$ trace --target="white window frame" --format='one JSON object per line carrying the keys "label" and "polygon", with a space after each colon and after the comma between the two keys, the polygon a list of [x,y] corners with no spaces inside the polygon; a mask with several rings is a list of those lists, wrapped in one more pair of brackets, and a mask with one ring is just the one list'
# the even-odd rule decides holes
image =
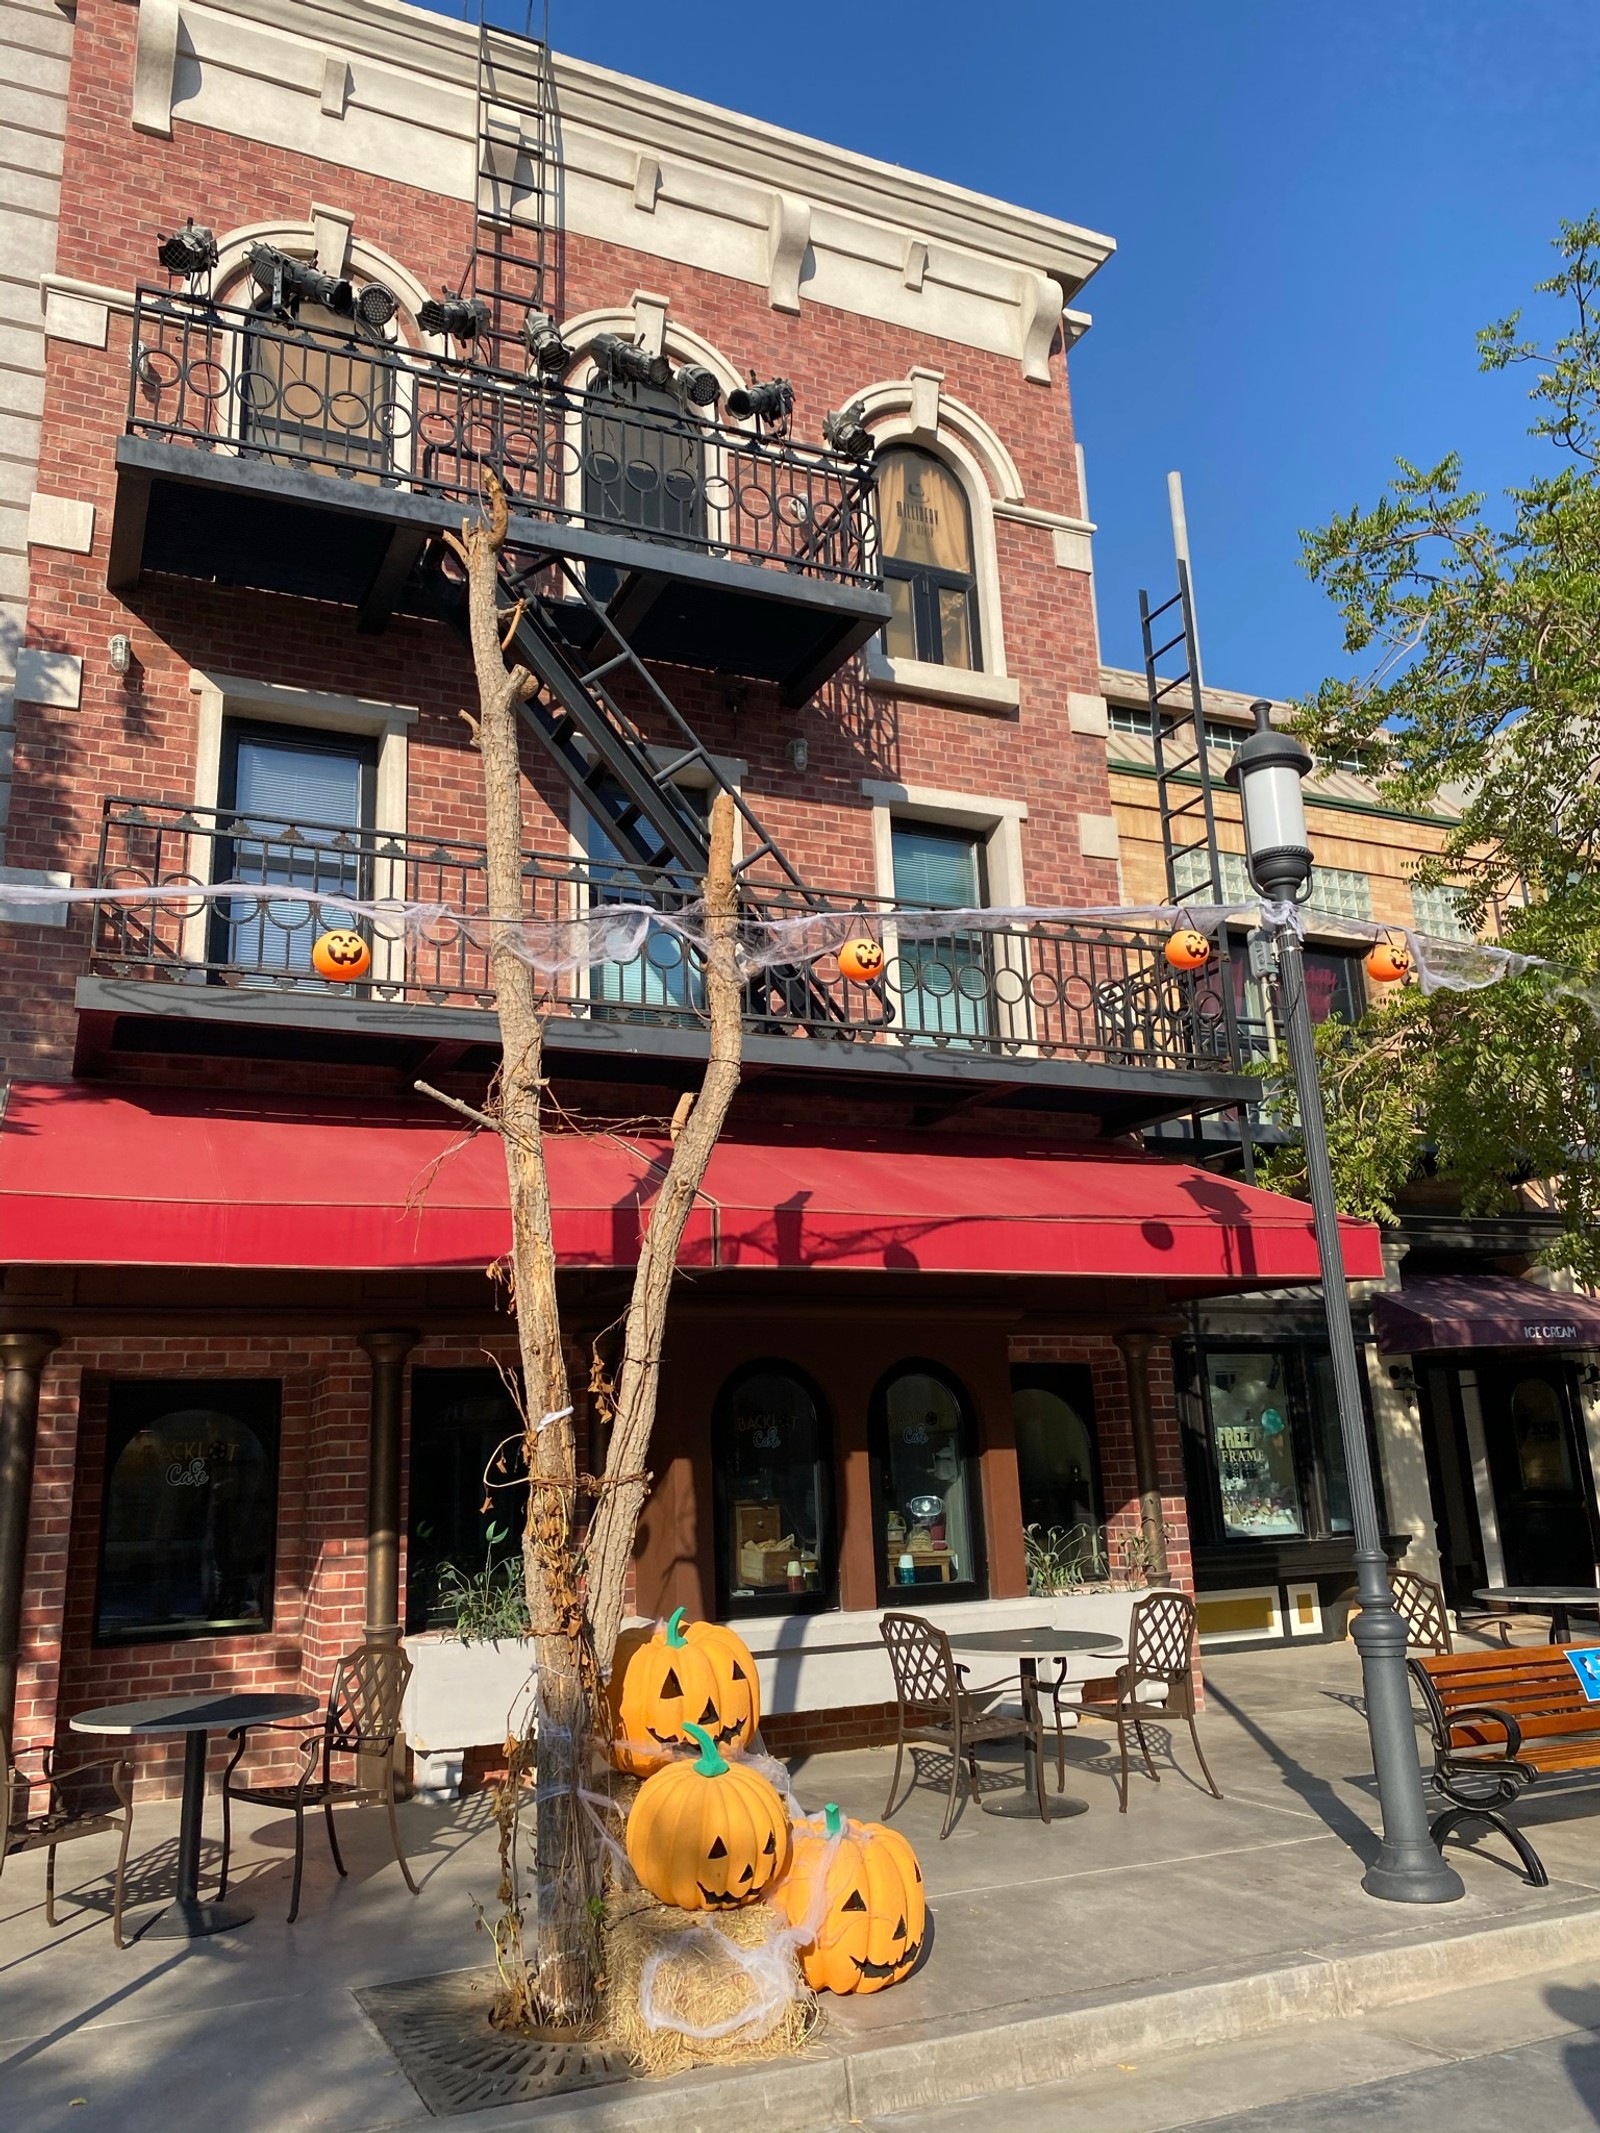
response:
{"label": "white window frame", "polygon": [[1022,484],[1015,463],[997,433],[974,412],[942,391],[940,373],[915,369],[907,379],[872,386],[860,393],[843,395],[840,404],[860,400],[877,449],[900,445],[925,451],[946,463],[961,485],[970,513],[982,668],[971,670],[890,656],[879,636],[870,640],[864,654],[865,677],[870,688],[897,695],[938,701],[981,712],[1006,713],[1020,708],[1020,686],[1007,672],[1001,582],[995,526],[995,502],[1021,504]]}
{"label": "white window frame", "polygon": [[[1029,814],[1027,802],[865,779],[860,789],[870,804],[876,894],[890,905],[895,901],[893,830],[895,820],[955,828],[979,836],[984,846],[987,907],[1021,906],[1026,903],[1021,826]],[[1026,941],[1020,935],[997,941],[996,968],[1001,958],[1021,976],[1021,999],[1014,1007],[995,1001],[995,1037],[1029,1050],[1032,1033],[1028,1014]],[[891,917],[882,926],[886,961],[898,955],[898,933]]]}
{"label": "white window frame", "polygon": [[[231,718],[278,725],[312,734],[375,738],[378,743],[372,832],[375,839],[406,837],[408,821],[408,736],[420,713],[419,707],[301,689],[244,677],[191,670],[190,687],[197,700],[194,803],[197,808],[218,808],[225,722]],[[379,937],[373,940],[372,982],[400,984],[405,979],[405,940]],[[373,899],[405,897],[406,877],[404,860],[374,861]],[[206,962],[207,912],[204,906],[184,924],[184,954],[197,967]],[[194,870],[209,879],[213,869],[213,837],[197,832],[190,849]]]}

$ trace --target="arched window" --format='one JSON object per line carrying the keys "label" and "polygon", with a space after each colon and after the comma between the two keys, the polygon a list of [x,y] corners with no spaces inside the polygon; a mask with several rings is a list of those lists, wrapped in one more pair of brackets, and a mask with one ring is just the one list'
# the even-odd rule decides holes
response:
{"label": "arched window", "polygon": [[1012,1409],[1024,1527],[1038,1529],[1037,1539],[1048,1542],[1052,1533],[1062,1538],[1051,1545],[1070,1560],[1083,1562],[1098,1550],[1104,1519],[1097,1451],[1091,1373],[1084,1367],[1045,1364],[1012,1368]]}
{"label": "arched window", "polygon": [[782,1360],[764,1360],[746,1365],[726,1383],[717,1402],[713,1431],[716,1571],[718,1612],[732,1615],[815,1611],[836,1605],[837,1555],[833,1523],[831,1426],[820,1392],[802,1372]]}
{"label": "arched window", "polygon": [[[582,422],[582,515],[590,526],[627,528],[680,541],[702,541],[705,533],[705,487],[700,424],[670,391],[627,382],[611,382],[596,374],[589,387]],[[596,572],[591,569],[589,583],[595,590]]]}
{"label": "arched window", "polygon": [[894,609],[884,635],[889,656],[976,671],[982,666],[971,513],[962,484],[949,465],[927,452],[909,447],[890,447],[878,460],[878,492],[884,575]]}
{"label": "arched window", "polygon": [[874,1397],[870,1425],[880,1597],[886,1605],[910,1587],[922,1587],[924,1598],[973,1598],[987,1590],[983,1560],[976,1428],[970,1399],[958,1380],[935,1363],[908,1359],[882,1379]]}
{"label": "arched window", "polygon": [[359,481],[382,482],[392,475],[395,433],[396,370],[379,335],[361,330],[354,319],[311,302],[301,302],[291,320],[275,314],[247,280],[232,301],[249,302],[261,321],[246,330],[240,393],[240,442],[274,462]]}

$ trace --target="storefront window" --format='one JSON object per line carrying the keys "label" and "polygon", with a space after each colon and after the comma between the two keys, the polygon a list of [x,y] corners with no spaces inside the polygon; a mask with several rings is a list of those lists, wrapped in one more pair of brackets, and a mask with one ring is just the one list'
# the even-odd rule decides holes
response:
{"label": "storefront window", "polygon": [[1209,1348],[1190,1360],[1190,1398],[1186,1411],[1185,1462],[1195,1534],[1203,1542],[1323,1540],[1352,1532],[1350,1496],[1331,1361],[1325,1345],[1307,1339],[1261,1348]]}
{"label": "storefront window", "polygon": [[270,1628],[276,1519],[280,1388],[276,1380],[150,1380],[115,1383],[109,1393],[105,1495],[102,1519],[94,1638],[97,1643],[136,1643],[201,1636],[254,1634]]}
{"label": "storefront window", "polygon": [[465,1612],[475,1635],[521,1633],[521,1543],[527,1504],[521,1419],[510,1393],[496,1370],[417,1370],[412,1373],[406,1616],[407,1632],[458,1626]]}
{"label": "storefront window", "polygon": [[812,1611],[835,1604],[836,1564],[831,1511],[831,1444],[827,1416],[819,1393],[801,1373],[786,1363],[768,1360],[742,1369],[724,1388],[717,1405],[714,1439],[718,1600],[720,1611],[741,1614]]}
{"label": "storefront window", "polygon": [[980,1558],[976,1442],[969,1401],[957,1381],[928,1364],[904,1364],[879,1387],[873,1415],[879,1586],[887,1598],[915,1586],[944,1597],[970,1597],[984,1585]]}
{"label": "storefront window", "polygon": [[1224,1532],[1229,1539],[1304,1535],[1307,1529],[1296,1464],[1289,1391],[1283,1357],[1276,1352],[1244,1353],[1213,1352],[1206,1358],[1213,1445],[1221,1497]]}

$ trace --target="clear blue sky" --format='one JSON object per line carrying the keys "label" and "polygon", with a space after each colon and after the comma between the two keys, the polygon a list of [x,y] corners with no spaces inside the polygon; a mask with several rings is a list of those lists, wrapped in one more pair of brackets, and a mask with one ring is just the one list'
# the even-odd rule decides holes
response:
{"label": "clear blue sky", "polygon": [[[1531,468],[1522,381],[1478,375],[1474,329],[1517,306],[1550,268],[1556,224],[1600,204],[1600,8],[1591,0],[1014,0],[1008,5],[862,0],[700,10],[662,0],[552,0],[551,41],[559,49],[1109,233],[1120,251],[1078,300],[1097,322],[1071,360],[1076,415],[1088,459],[1105,657],[1138,663],[1137,589],[1171,588],[1165,473],[1178,466],[1185,478],[1208,681],[1281,696],[1305,691],[1340,663],[1335,619],[1298,567],[1298,529],[1379,492],[1397,453],[1425,463],[1459,448],[1473,485],[1499,490]],[[496,19],[522,22],[521,0],[494,0]]]}

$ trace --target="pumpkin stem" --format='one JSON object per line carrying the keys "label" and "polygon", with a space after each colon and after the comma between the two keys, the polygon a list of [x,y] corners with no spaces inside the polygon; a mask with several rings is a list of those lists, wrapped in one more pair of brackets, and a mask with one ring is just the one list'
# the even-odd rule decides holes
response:
{"label": "pumpkin stem", "polygon": [[712,1777],[727,1773],[730,1766],[721,1754],[711,1735],[704,1727],[691,1722],[684,1725],[682,1730],[696,1740],[701,1750],[700,1755],[694,1765],[696,1772],[705,1777]]}
{"label": "pumpkin stem", "polygon": [[681,1606],[674,1610],[666,1625],[666,1641],[668,1648],[676,1650],[685,1648],[687,1640],[682,1632],[681,1625],[687,1610]]}
{"label": "pumpkin stem", "polygon": [[840,1808],[834,1803],[827,1803],[824,1809],[826,1835],[830,1839],[840,1836],[844,1829],[844,1819]]}

